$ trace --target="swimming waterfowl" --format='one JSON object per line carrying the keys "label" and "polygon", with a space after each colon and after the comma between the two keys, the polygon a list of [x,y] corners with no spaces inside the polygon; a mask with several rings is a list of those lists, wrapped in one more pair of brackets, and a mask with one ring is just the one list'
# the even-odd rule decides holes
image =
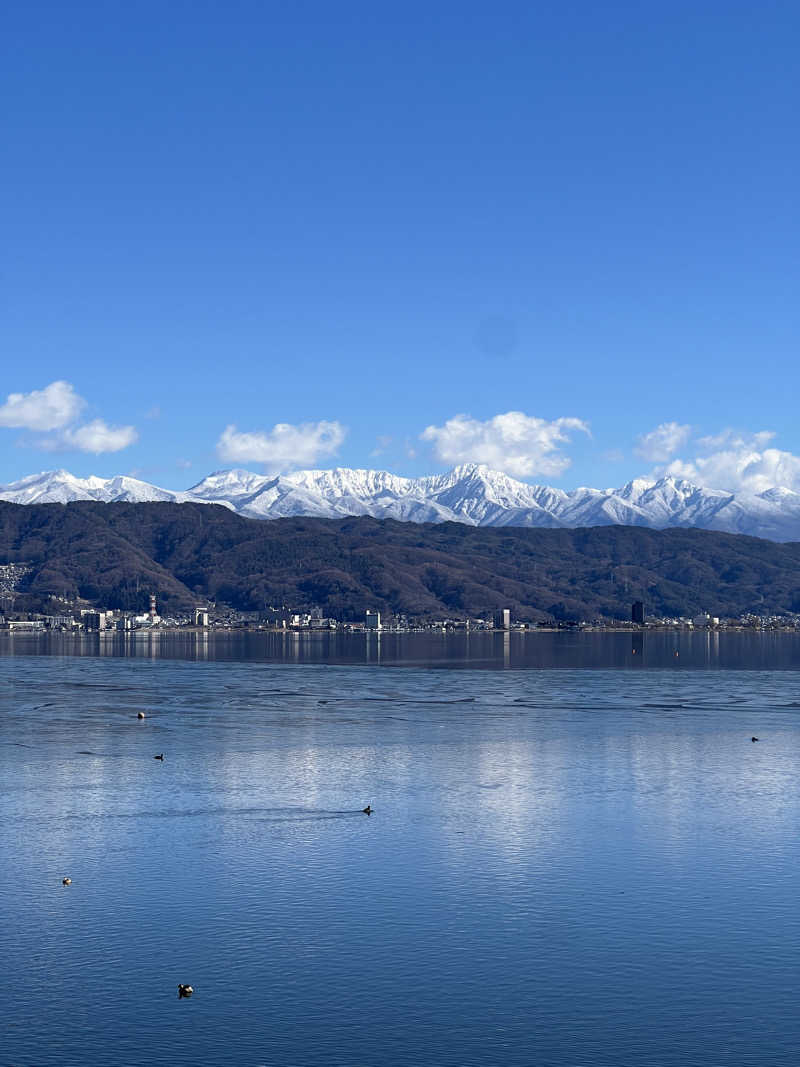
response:
{"label": "swimming waterfowl", "polygon": [[164,754],[162,753],[154,756],[154,759],[163,761],[164,759]]}
{"label": "swimming waterfowl", "polygon": [[137,719],[142,720],[146,718],[146,717],[145,713],[141,711],[137,713]]}
{"label": "swimming waterfowl", "polygon": [[751,742],[755,742],[759,741],[759,738],[752,736],[751,738]]}
{"label": "swimming waterfowl", "polygon": [[371,806],[367,805],[362,811],[364,814],[371,815],[372,811]]}
{"label": "swimming waterfowl", "polygon": [[178,983],[178,994],[179,998],[190,997],[194,991],[192,986],[187,984],[182,984]]}
{"label": "swimming waterfowl", "polygon": [[62,885],[67,886],[71,885],[72,881],[70,877],[65,877],[63,878],[62,879]]}

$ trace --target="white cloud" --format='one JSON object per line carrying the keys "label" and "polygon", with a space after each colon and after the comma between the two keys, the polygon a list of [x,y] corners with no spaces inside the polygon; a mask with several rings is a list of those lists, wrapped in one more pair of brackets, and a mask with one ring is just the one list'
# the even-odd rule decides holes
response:
{"label": "white cloud", "polygon": [[774,487],[782,487],[800,491],[800,457],[788,451],[766,447],[776,434],[767,430],[752,434],[744,434],[731,430],[725,430],[720,434],[700,439],[697,443],[699,454],[691,459],[676,459],[656,473],[684,478],[701,486],[731,491],[759,493]]}
{"label": "white cloud", "polygon": [[223,461],[235,463],[246,463],[255,462],[263,465],[270,474],[314,465],[318,459],[335,454],[345,438],[347,431],[339,422],[322,420],[316,423],[306,423],[295,425],[283,423],[276,424],[270,431],[239,432],[235,425],[226,426],[217,443],[217,453]]}
{"label": "white cloud", "polygon": [[58,380],[41,389],[26,393],[11,393],[0,409],[0,427],[23,429],[50,435],[24,439],[18,443],[53,452],[76,450],[96,454],[119,451],[138,441],[138,434],[134,426],[110,427],[103,419],[97,418],[82,425],[75,423],[88,404],[68,381]]}
{"label": "white cloud", "polygon": [[34,442],[37,448],[47,451],[58,452],[75,450],[95,454],[116,452],[128,447],[138,441],[138,434],[134,426],[113,427],[108,425],[104,420],[98,418],[81,426],[65,429],[55,436],[42,438]]}
{"label": "white cloud", "polygon": [[469,462],[482,463],[499,470],[520,477],[539,475],[557,478],[569,465],[571,460],[560,451],[560,445],[569,441],[571,431],[589,432],[588,424],[578,418],[561,418],[550,421],[512,410],[482,422],[467,415],[457,415],[440,426],[428,426],[420,436],[422,440],[432,442],[436,458],[443,463],[456,465]]}
{"label": "white cloud", "polygon": [[715,435],[706,436],[698,439],[697,443],[699,447],[705,451],[710,451],[729,448],[735,450],[763,450],[776,435],[771,431],[761,431],[751,434],[744,434],[729,428]]}
{"label": "white cloud", "polygon": [[690,425],[681,425],[674,421],[661,424],[649,433],[640,436],[635,450],[636,454],[652,462],[662,463],[667,461],[686,444],[690,436],[691,430]]}
{"label": "white cloud", "polygon": [[68,382],[59,380],[53,382],[41,390],[35,390],[29,393],[10,393],[5,403],[0,408],[0,426],[38,431],[52,431],[65,426],[77,418],[86,405],[86,401],[76,393],[73,386]]}

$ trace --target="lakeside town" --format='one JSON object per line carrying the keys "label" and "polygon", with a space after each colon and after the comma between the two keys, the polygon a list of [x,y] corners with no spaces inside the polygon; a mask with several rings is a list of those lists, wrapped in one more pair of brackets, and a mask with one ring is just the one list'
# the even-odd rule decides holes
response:
{"label": "lakeside town", "polygon": [[0,564],[0,633],[61,633],[108,634],[162,631],[241,631],[369,633],[482,632],[527,632],[649,630],[709,630],[800,631],[800,613],[745,613],[736,617],[721,617],[705,611],[691,616],[665,617],[648,614],[642,599],[631,602],[629,619],[555,620],[534,621],[515,619],[511,608],[503,608],[483,617],[453,616],[431,619],[402,614],[387,615],[367,606],[360,620],[343,620],[325,615],[323,608],[316,606],[300,608],[265,606],[261,611],[244,611],[210,601],[200,604],[190,611],[160,613],[156,592],[147,593],[148,609],[142,612],[98,608],[87,603],[53,595],[49,598],[51,610],[36,612],[15,610],[20,584],[30,569],[23,563]]}
{"label": "lakeside town", "polygon": [[643,601],[633,601],[629,620],[523,621],[514,619],[510,608],[504,608],[487,617],[451,617],[421,620],[402,614],[385,617],[379,611],[366,608],[362,620],[345,621],[325,616],[319,606],[297,612],[285,607],[268,607],[261,611],[240,611],[210,603],[186,613],[160,615],[155,594],[149,594],[149,610],[140,614],[112,609],[101,609],[62,602],[53,597],[53,612],[13,612],[13,598],[0,592],[0,604],[5,608],[0,617],[0,633],[63,633],[104,635],[175,631],[223,632],[228,631],[269,631],[273,632],[370,634],[393,633],[550,632],[567,631],[707,630],[800,631],[800,614],[782,615],[747,613],[735,618],[723,618],[704,612],[691,617],[664,618],[646,614]]}

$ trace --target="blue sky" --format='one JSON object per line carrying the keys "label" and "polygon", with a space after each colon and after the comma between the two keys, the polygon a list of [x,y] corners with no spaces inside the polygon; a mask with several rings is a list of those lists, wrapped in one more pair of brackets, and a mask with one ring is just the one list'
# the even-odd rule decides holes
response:
{"label": "blue sky", "polygon": [[373,466],[414,475],[473,460],[556,485],[619,485],[634,476],[667,469],[722,487],[800,486],[798,391],[799,83],[800,9],[795,3],[403,3],[143,2],[129,5],[32,3],[9,11],[0,49],[0,91],[4,104],[0,333],[0,482],[62,465],[79,475],[135,472],[150,481],[179,489],[222,467]]}

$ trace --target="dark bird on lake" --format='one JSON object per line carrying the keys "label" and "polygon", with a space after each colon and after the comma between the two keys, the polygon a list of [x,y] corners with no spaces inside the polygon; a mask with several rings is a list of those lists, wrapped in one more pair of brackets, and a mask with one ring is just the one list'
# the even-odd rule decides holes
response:
{"label": "dark bird on lake", "polygon": [[62,885],[67,886],[71,885],[72,881],[70,877],[65,877],[63,878],[62,879]]}
{"label": "dark bird on lake", "polygon": [[365,814],[370,815],[372,814],[372,810],[370,805],[368,805],[361,811]]}
{"label": "dark bird on lake", "polygon": [[182,984],[178,983],[178,995],[179,999],[189,997],[192,995],[194,991],[192,986],[187,984]]}
{"label": "dark bird on lake", "polygon": [[759,741],[759,738],[752,736],[751,738],[751,742],[755,742]]}
{"label": "dark bird on lake", "polygon": [[164,759],[164,754],[162,753],[154,756],[154,759],[163,761]]}

